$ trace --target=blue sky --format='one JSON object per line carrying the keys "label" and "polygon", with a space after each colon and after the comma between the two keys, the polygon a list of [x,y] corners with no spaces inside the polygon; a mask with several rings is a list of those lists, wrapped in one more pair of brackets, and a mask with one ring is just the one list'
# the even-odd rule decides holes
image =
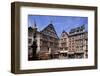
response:
{"label": "blue sky", "polygon": [[85,25],[85,29],[88,30],[88,17],[84,17],[70,16],[52,16],[38,15],[28,15],[28,26],[30,26],[34,25],[34,21],[36,23],[38,30],[39,31],[40,31],[44,28],[49,24],[52,23],[53,24],[58,36],[60,36],[63,30],[65,30],[67,32],[71,31],[70,30],[70,29],[81,26],[81,25]]}

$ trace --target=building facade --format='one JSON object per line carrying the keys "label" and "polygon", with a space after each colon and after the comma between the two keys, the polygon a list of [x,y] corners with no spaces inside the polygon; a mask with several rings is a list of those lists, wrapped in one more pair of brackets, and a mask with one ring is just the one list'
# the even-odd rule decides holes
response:
{"label": "building facade", "polygon": [[[55,59],[53,58],[58,58],[58,48],[59,44],[58,41],[59,39],[56,32],[54,27],[53,24],[50,23],[50,24],[41,31],[37,31],[37,29],[35,28],[29,27],[29,29],[34,30],[35,30],[36,34],[36,38],[37,46],[36,53],[38,57],[38,59],[53,59],[51,58]],[[35,39],[34,38],[34,32],[30,31],[29,30],[28,39],[28,46],[29,44],[28,48],[29,52],[29,57],[32,57],[32,46],[31,48],[32,43]]]}
{"label": "building facade", "polygon": [[70,30],[69,35],[69,50],[68,54],[69,58],[87,58],[87,54],[86,56],[87,52],[88,48],[87,49],[88,45],[88,35],[87,37],[88,34],[85,30],[85,26],[83,25],[84,26],[77,27],[73,29]]}
{"label": "building facade", "polygon": [[37,31],[36,24],[34,24],[34,27],[29,27],[28,30],[28,59],[30,60],[34,60],[34,57],[36,57],[36,59],[42,60],[58,58],[58,59],[61,58],[87,58],[88,56],[88,32],[85,31],[85,27],[83,24],[82,26],[71,29],[68,33],[66,31],[62,31],[60,38],[58,37],[54,27],[52,23],[49,24],[49,25],[42,30],[41,31]]}
{"label": "building facade", "polygon": [[45,52],[51,56],[50,58],[57,58],[58,56],[58,41],[59,39],[56,32],[54,27],[53,24],[50,24],[41,31],[39,32],[41,33],[40,36],[41,34],[40,38],[41,36],[40,41],[40,53],[43,52]]}
{"label": "building facade", "polygon": [[69,31],[69,33],[68,33],[64,31],[62,32],[59,42],[59,49],[60,55],[59,53],[61,59],[62,56],[62,58],[66,57],[67,58],[87,58],[88,56],[88,34],[85,30],[85,26],[83,24],[82,26],[74,28]]}
{"label": "building facade", "polygon": [[69,44],[69,40],[68,33],[64,31],[61,33],[61,36],[59,42],[59,58],[67,57],[68,50]]}

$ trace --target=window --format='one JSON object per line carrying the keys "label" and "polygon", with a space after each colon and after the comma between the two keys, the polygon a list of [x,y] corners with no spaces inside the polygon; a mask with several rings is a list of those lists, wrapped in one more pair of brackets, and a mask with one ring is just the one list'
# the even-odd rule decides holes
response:
{"label": "window", "polygon": [[66,38],[64,38],[64,41],[66,41]]}
{"label": "window", "polygon": [[64,47],[66,46],[66,43],[63,43],[61,44],[63,48]]}
{"label": "window", "polygon": [[28,43],[32,43],[32,39],[28,39]]}
{"label": "window", "polygon": [[33,35],[30,33],[28,33],[28,36],[31,37]]}
{"label": "window", "polygon": [[28,46],[28,50],[31,50],[33,48],[29,47]]}
{"label": "window", "polygon": [[46,34],[51,35],[51,33],[49,32]]}
{"label": "window", "polygon": [[40,45],[42,45],[42,41],[40,41]]}
{"label": "window", "polygon": [[69,42],[69,45],[71,45],[71,42]]}
{"label": "window", "polygon": [[60,48],[60,50],[63,50],[63,48]]}
{"label": "window", "polygon": [[64,39],[61,39],[61,43],[63,40]]}
{"label": "window", "polygon": [[53,46],[53,44],[54,43],[50,42],[50,46]]}
{"label": "window", "polygon": [[50,37],[48,35],[47,40],[50,40]]}
{"label": "window", "polygon": [[66,34],[62,34],[62,37],[66,36],[64,35]]}
{"label": "window", "polygon": [[66,47],[65,50],[68,50],[68,47]]}
{"label": "window", "polygon": [[81,47],[80,45],[80,51],[84,50],[83,49],[82,45]]}

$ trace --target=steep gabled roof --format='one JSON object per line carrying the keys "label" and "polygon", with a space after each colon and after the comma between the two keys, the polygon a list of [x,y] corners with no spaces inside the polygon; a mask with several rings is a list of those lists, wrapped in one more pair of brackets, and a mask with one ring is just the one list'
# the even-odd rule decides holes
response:
{"label": "steep gabled roof", "polygon": [[61,38],[63,34],[66,34],[64,35],[68,37],[70,35],[64,30],[63,30],[60,37]]}
{"label": "steep gabled roof", "polygon": [[62,33],[65,33],[67,36],[68,34],[64,29]]}
{"label": "steep gabled roof", "polygon": [[51,23],[47,26],[41,31],[39,32],[43,33],[50,28],[54,31],[54,33],[56,36],[56,38],[59,38],[57,34],[53,25],[53,23],[52,25]]}

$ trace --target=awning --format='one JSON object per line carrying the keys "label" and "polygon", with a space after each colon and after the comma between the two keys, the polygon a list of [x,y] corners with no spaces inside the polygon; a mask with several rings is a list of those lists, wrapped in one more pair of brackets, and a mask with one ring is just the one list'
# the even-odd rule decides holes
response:
{"label": "awning", "polygon": [[67,53],[69,51],[65,50],[63,50],[58,52],[62,53]]}

